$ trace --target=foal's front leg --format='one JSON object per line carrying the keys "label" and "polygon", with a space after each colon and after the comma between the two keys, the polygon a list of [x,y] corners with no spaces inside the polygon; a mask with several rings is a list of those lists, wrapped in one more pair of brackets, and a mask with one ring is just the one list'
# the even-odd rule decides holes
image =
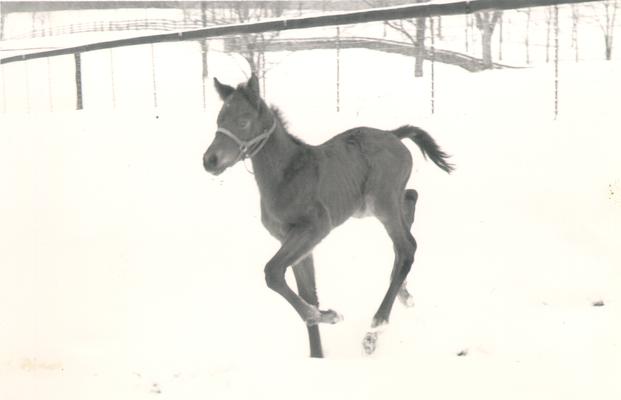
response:
{"label": "foal's front leg", "polygon": [[[293,269],[297,284],[299,296],[311,305],[318,307],[319,303],[317,293],[313,258],[310,254],[297,264],[293,265]],[[307,326],[310,348],[310,353],[311,357],[319,358],[323,357],[321,339],[318,325],[314,325],[312,326]]]}
{"label": "foal's front leg", "polygon": [[296,224],[291,228],[282,242],[282,246],[273,258],[267,264],[265,268],[265,276],[268,287],[280,294],[291,304],[308,326],[312,326],[321,323],[336,323],[343,318],[333,310],[322,311],[315,305],[310,304],[293,291],[288,285],[285,279],[285,271],[289,266],[297,263],[309,254],[312,250],[330,231],[329,223],[325,214],[320,212],[318,218],[308,218],[304,222]]}

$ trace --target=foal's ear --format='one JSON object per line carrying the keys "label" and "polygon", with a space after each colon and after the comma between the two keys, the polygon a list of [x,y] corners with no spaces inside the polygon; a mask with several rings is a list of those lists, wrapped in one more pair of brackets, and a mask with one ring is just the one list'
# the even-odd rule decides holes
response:
{"label": "foal's ear", "polygon": [[254,72],[253,72],[246,85],[249,90],[250,90],[252,94],[258,98],[260,98],[260,87],[258,78]]}
{"label": "foal's ear", "polygon": [[218,79],[214,77],[214,84],[215,88],[219,95],[222,100],[226,99],[227,97],[233,93],[235,89],[233,87],[220,83]]}

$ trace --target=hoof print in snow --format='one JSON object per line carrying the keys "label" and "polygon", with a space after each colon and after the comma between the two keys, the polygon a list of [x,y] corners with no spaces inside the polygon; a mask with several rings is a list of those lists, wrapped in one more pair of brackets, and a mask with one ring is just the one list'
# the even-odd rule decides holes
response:
{"label": "hoof print in snow", "polygon": [[378,333],[376,332],[368,332],[365,336],[362,343],[365,354],[369,355],[373,354],[376,348],[377,344]]}
{"label": "hoof print in snow", "polygon": [[605,304],[603,300],[599,300],[592,303],[593,308],[594,307],[603,307]]}
{"label": "hoof print in snow", "polygon": [[457,354],[458,357],[463,357],[468,355],[468,350],[466,349],[459,351]]}
{"label": "hoof print in snow", "polygon": [[151,387],[150,392],[153,394],[161,394],[162,392],[158,384],[157,383],[153,383]]}

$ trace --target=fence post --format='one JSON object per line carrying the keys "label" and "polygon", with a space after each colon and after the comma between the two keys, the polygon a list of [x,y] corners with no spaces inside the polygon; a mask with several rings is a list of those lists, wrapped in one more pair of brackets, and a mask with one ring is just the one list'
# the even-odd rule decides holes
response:
{"label": "fence post", "polygon": [[202,74],[202,89],[203,103],[203,107],[206,108],[206,82],[208,75],[208,43],[206,39],[199,41],[201,52]]}
{"label": "fence post", "polygon": [[52,85],[52,81],[51,64],[50,57],[49,57],[45,59],[47,60],[48,83],[48,100],[50,108],[50,112],[54,110],[53,104]]}
{"label": "fence post", "polygon": [[30,89],[30,82],[28,66],[27,60],[24,64],[25,83],[26,89],[26,103],[27,113],[30,113],[31,111]]}
{"label": "fence post", "polygon": [[[208,76],[208,61],[207,57],[208,49],[208,39],[199,40],[201,51],[202,75],[202,86],[203,108],[205,109],[207,104],[206,99],[206,80]],[[207,27],[207,17],[206,6],[205,2],[201,2],[201,19],[202,27]]]}
{"label": "fence post", "polygon": [[5,70],[4,72],[5,67],[1,66],[0,69],[0,80],[2,92],[2,109],[3,113],[7,111],[6,102],[6,89]]}
{"label": "fence post", "polygon": [[83,110],[83,98],[82,85],[81,62],[81,53],[74,53],[75,71],[76,95],[76,103],[77,110]]}
{"label": "fence post", "polygon": [[435,114],[435,40],[434,21],[434,17],[430,17],[431,46],[431,93],[431,114]]}
{"label": "fence post", "polygon": [[155,57],[154,46],[152,43],[150,46],[151,51],[152,73],[152,81],[153,95],[154,107],[156,110],[158,106],[157,91],[157,83],[155,65]]}
{"label": "fence post", "polygon": [[115,85],[114,66],[114,62],[113,49],[110,49],[110,71],[111,77],[112,105],[113,109],[116,108],[116,92]]}
{"label": "fence post", "polygon": [[0,13],[0,40],[4,40],[4,30],[6,15],[6,13]]}
{"label": "fence post", "polygon": [[469,16],[467,13],[465,16],[465,26],[464,30],[465,46],[465,52],[468,53],[469,51],[469,22],[470,24]]}
{"label": "fence post", "polygon": [[340,27],[337,25],[336,30],[337,34],[336,43],[336,111],[340,113]]}
{"label": "fence post", "polygon": [[559,110],[559,94],[558,96],[559,88],[559,18],[559,14],[558,5],[554,5],[554,10],[555,37],[554,72],[555,76],[554,85],[554,92],[555,90],[554,99],[554,119],[557,119]]}

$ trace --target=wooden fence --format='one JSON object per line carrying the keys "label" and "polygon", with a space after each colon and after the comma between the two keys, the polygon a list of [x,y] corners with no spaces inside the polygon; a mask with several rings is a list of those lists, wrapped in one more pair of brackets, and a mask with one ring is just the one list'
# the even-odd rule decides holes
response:
{"label": "wooden fence", "polygon": [[173,33],[167,33],[135,37],[89,44],[7,57],[0,60],[0,64],[23,61],[33,59],[80,53],[126,46],[167,42],[175,42],[197,40],[213,37],[267,32],[330,26],[335,26],[409,18],[423,18],[435,16],[462,15],[491,10],[505,10],[532,7],[601,1],[602,0],[477,0],[469,1],[461,1],[434,3],[422,3],[411,5],[372,9],[352,12],[328,14],[317,16],[279,19],[250,23],[222,25]]}

